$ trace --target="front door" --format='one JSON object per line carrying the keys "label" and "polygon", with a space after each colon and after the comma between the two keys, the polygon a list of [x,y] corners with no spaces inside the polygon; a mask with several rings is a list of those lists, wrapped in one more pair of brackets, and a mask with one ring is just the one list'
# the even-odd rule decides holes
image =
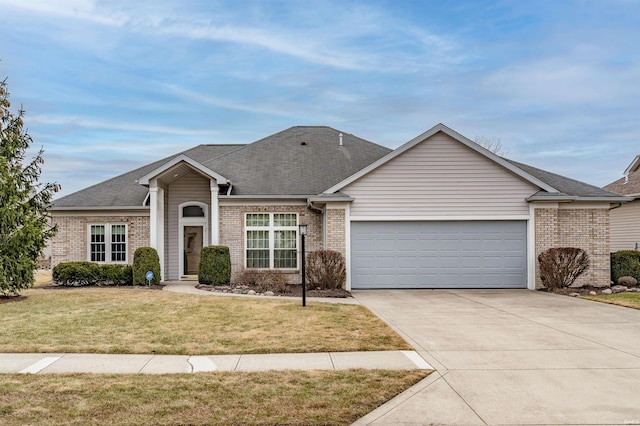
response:
{"label": "front door", "polygon": [[197,275],[201,250],[203,246],[203,226],[184,226],[184,275]]}

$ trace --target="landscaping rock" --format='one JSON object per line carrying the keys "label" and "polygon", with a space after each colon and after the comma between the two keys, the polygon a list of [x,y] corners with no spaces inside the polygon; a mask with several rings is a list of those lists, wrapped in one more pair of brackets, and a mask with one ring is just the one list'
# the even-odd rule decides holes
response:
{"label": "landscaping rock", "polygon": [[602,294],[611,294],[614,292],[610,289],[604,289],[603,291],[602,289]]}
{"label": "landscaping rock", "polygon": [[274,292],[270,291],[268,291],[263,294],[266,296],[274,296]]}
{"label": "landscaping rock", "polygon": [[625,292],[627,291],[627,287],[625,286],[620,285],[616,285],[616,286],[611,287],[612,292],[614,293],[618,293]]}
{"label": "landscaping rock", "polygon": [[595,291],[589,291],[589,295],[595,296],[596,294],[597,296],[597,292]]}
{"label": "landscaping rock", "polygon": [[625,276],[618,278],[617,284],[620,285],[629,287],[630,286],[635,286],[639,283],[638,282],[634,277],[628,276]]}
{"label": "landscaping rock", "polygon": [[633,288],[629,288],[628,287],[627,292],[637,292],[638,290],[638,288],[632,287]]}
{"label": "landscaping rock", "polygon": [[250,295],[256,295],[256,292],[254,290],[250,290],[245,294]]}
{"label": "landscaping rock", "polygon": [[568,295],[572,297],[576,297],[580,296],[580,294],[575,292],[571,293]]}

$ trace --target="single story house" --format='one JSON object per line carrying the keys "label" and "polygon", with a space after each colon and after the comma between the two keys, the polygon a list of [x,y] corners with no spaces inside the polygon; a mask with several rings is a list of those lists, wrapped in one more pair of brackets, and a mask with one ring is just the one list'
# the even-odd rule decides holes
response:
{"label": "single story house", "polygon": [[68,261],[131,263],[135,248],[152,245],[159,253],[163,280],[194,279],[201,246],[212,244],[230,247],[234,280],[246,269],[276,269],[291,274],[290,282],[300,282],[299,224],[307,224],[306,251],[329,249],[343,253],[347,267],[347,289],[380,288],[539,288],[536,255],[550,247],[573,246],[586,250],[591,258],[591,268],[578,282],[582,284],[609,285],[609,210],[628,198],[581,182],[500,157],[440,123],[394,150],[329,127],[293,127],[247,145],[200,145],[56,200],[50,214],[60,230],[52,243],[52,264]]}
{"label": "single story house", "polygon": [[620,250],[640,250],[640,156],[638,154],[624,172],[624,177],[611,183],[603,188],[607,190],[625,195],[631,199],[632,201],[614,207],[610,212],[610,228],[611,250],[612,252]]}

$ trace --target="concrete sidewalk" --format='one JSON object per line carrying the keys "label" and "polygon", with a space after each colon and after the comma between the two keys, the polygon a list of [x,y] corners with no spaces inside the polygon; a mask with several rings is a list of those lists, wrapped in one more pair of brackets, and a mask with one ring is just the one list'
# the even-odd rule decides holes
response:
{"label": "concrete sidewalk", "polygon": [[10,353],[0,354],[0,373],[24,373],[29,374],[72,373],[161,374],[225,371],[307,370],[335,370],[360,368],[369,369],[433,369],[416,351],[372,351],[370,352],[335,352],[313,353],[265,354],[190,356],[186,355],[163,355],[141,354],[122,355],[118,354],[14,354]]}

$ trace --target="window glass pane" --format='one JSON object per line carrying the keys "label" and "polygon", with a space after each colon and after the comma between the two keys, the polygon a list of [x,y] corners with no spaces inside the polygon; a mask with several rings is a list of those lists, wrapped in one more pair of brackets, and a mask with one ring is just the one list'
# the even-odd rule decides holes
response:
{"label": "window glass pane", "polygon": [[93,262],[104,262],[106,259],[105,225],[93,225],[91,226],[90,247],[90,260]]}
{"label": "window glass pane", "polygon": [[195,206],[191,205],[193,206],[187,206],[183,208],[183,217],[205,217],[203,209],[199,206]]}
{"label": "window glass pane", "polygon": [[274,252],[274,268],[297,268],[297,255],[296,250],[285,250],[275,249]]}
{"label": "window glass pane", "polygon": [[246,226],[269,226],[269,214],[247,214],[246,217]]}
{"label": "window glass pane", "polygon": [[265,248],[269,248],[269,231],[265,230],[260,231],[247,231],[247,249]]}
{"label": "window glass pane", "polygon": [[269,268],[269,250],[247,250],[247,263],[246,268]]}
{"label": "window glass pane", "polygon": [[122,224],[123,225],[112,225],[111,230],[111,261],[120,262],[126,261],[126,226]]}
{"label": "window glass pane", "polygon": [[289,231],[274,231],[274,244],[275,244],[274,248],[279,249],[296,249],[297,245],[296,231],[291,230]]}
{"label": "window glass pane", "polygon": [[274,214],[274,226],[297,226],[297,221],[296,214],[289,213],[283,214],[277,213],[279,214]]}

